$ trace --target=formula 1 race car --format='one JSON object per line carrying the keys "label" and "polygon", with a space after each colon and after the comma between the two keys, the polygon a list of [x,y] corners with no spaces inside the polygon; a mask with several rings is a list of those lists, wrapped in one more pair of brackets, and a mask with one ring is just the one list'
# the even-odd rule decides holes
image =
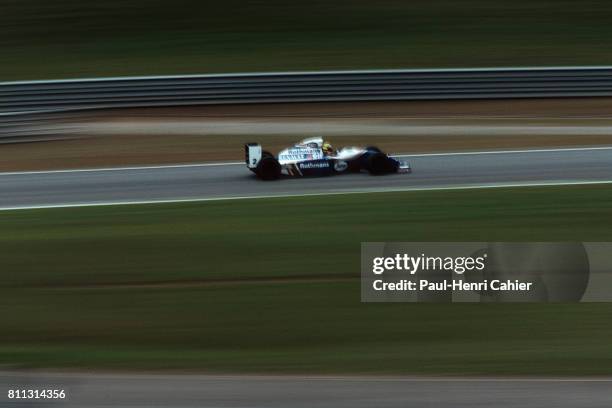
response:
{"label": "formula 1 race car", "polygon": [[373,175],[381,175],[395,173],[410,173],[411,169],[409,163],[389,156],[373,146],[363,148],[353,147],[345,147],[339,150],[334,150],[321,137],[317,137],[304,140],[282,151],[276,156],[266,151],[257,143],[246,143],[245,148],[245,159],[247,167],[263,180],[275,180],[280,178],[283,174],[296,177],[326,176],[330,175],[366,171]]}

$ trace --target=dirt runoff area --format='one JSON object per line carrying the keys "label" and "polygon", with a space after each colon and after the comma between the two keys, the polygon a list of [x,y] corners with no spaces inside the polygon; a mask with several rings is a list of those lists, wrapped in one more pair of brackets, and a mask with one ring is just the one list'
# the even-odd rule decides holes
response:
{"label": "dirt runoff area", "polygon": [[546,99],[524,100],[331,103],[246,105],[135,109],[102,112],[93,117],[82,118],[71,124],[65,134],[71,139],[42,142],[6,144],[0,145],[0,171],[8,171],[150,165],[215,161],[238,161],[243,159],[243,143],[259,142],[268,150],[274,152],[304,137],[323,136],[337,146],[352,145],[375,145],[391,153],[409,153],[605,145],[612,145],[612,98],[584,98],[580,99]]}

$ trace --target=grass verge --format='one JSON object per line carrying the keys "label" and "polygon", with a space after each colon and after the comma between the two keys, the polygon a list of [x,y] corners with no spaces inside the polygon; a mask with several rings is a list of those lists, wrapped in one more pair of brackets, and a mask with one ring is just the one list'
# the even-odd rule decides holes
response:
{"label": "grass verge", "polygon": [[412,240],[416,241],[557,240],[609,241],[612,216],[612,191],[606,186],[588,186],[370,194],[162,205],[150,205],[0,212],[2,261],[0,364],[11,366],[135,369],[192,369],[221,372],[269,372],[589,375],[612,374],[612,350],[609,346],[611,306],[606,304],[494,305],[361,304],[359,298],[359,242],[368,241]]}

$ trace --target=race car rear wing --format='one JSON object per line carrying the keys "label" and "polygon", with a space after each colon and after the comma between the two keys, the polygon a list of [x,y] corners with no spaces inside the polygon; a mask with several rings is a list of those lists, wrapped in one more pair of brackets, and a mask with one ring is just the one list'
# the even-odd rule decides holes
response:
{"label": "race car rear wing", "polygon": [[258,164],[262,157],[262,149],[260,144],[254,143],[246,143],[245,146],[245,160],[247,167],[252,169],[257,167]]}

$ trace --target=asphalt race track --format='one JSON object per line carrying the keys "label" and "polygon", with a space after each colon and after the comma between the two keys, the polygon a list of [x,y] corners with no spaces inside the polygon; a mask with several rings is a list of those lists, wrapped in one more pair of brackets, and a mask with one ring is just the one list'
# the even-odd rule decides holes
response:
{"label": "asphalt race track", "polygon": [[[20,373],[0,372],[0,385],[4,394],[0,398],[0,407],[132,407],[279,408],[371,408],[442,407],[465,408],[484,407],[507,408],[513,407],[530,408],[542,407],[567,408],[587,407],[592,408],[609,408],[612,385],[612,379],[537,379],[505,378],[444,378],[360,377],[256,376],[167,375],[101,374]],[[8,400],[6,390],[11,388],[28,389],[65,389],[67,398],[61,401],[25,400]]]}
{"label": "asphalt race track", "polygon": [[207,164],[111,169],[13,173],[0,173],[0,209],[89,204],[102,203],[149,202],[169,200],[215,199],[222,198],[337,193],[341,192],[401,190],[434,188],[538,184],[543,183],[574,183],[612,181],[612,147],[490,152],[454,153],[406,156],[413,168],[413,173],[377,177],[364,173],[312,179],[286,179],[270,182],[259,181],[243,164]]}

